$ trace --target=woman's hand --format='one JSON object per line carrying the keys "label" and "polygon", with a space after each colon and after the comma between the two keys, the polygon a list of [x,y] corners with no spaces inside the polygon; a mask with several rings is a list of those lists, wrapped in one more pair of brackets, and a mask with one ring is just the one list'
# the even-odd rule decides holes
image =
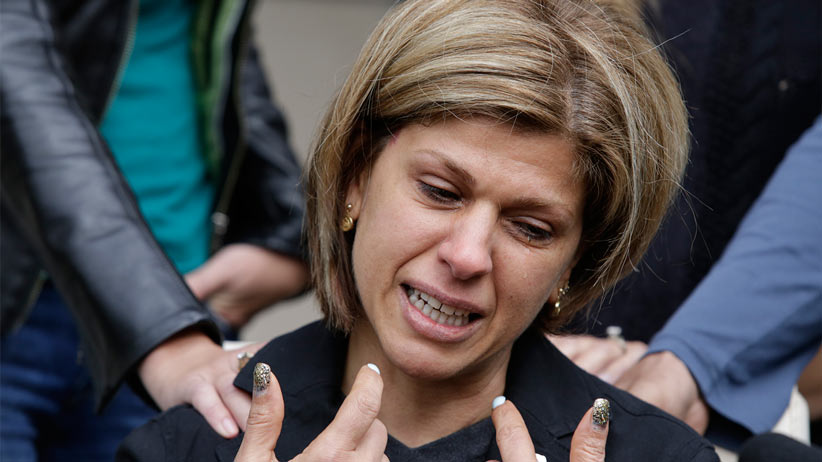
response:
{"label": "woman's hand", "polygon": [[[383,383],[377,370],[369,365],[361,368],[356,377],[350,393],[343,402],[334,419],[324,431],[299,455],[291,462],[308,462],[324,460],[359,462],[389,462],[384,453],[387,442],[387,432],[385,426],[377,418],[380,408]],[[274,450],[281,431],[284,414],[284,404],[279,384],[267,365],[258,362],[254,372],[254,390],[244,438],[234,462],[277,462]]]}
{"label": "woman's hand", "polygon": [[[526,426],[520,414],[511,401],[507,401],[495,407],[492,412],[492,418],[496,431],[496,439],[503,462],[541,462],[546,460],[544,456],[537,455]],[[605,462],[605,449],[608,431],[609,414],[606,400],[597,400],[594,407],[590,408],[582,418],[575,431],[571,441],[570,462]],[[596,410],[597,419],[593,418]]]}
{"label": "woman's hand", "polygon": [[210,307],[234,328],[238,328],[246,324],[256,313],[278,301],[296,294],[306,286],[308,279],[308,269],[304,262],[257,246],[246,244],[231,244],[222,248],[197,269],[185,275],[185,279],[189,287],[198,299],[208,301]]}
{"label": "woman's hand", "polygon": [[561,352],[578,366],[587,372],[598,377],[604,381],[613,384],[644,355],[647,350],[647,345],[639,341],[627,341],[608,338],[600,338],[588,335],[548,335],[547,337]]}
{"label": "woman's hand", "polygon": [[[169,339],[149,353],[138,368],[139,376],[146,389],[159,407],[164,410],[182,403],[191,403],[206,419],[210,426],[222,436],[226,438],[234,437],[238,432],[238,425],[243,426],[249,413],[250,402],[247,393],[233,386],[233,381],[239,369],[237,351],[225,351],[201,332],[192,330],[183,332]],[[264,344],[247,345],[243,350],[253,354]]]}

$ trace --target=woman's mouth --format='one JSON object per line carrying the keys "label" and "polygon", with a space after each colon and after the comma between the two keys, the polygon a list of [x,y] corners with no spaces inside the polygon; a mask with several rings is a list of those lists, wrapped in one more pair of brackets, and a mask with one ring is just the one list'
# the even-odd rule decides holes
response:
{"label": "woman's mouth", "polygon": [[442,303],[432,296],[416,289],[412,287],[405,287],[410,303],[418,309],[423,314],[439,324],[450,325],[460,327],[470,322],[470,313],[464,310],[455,308]]}

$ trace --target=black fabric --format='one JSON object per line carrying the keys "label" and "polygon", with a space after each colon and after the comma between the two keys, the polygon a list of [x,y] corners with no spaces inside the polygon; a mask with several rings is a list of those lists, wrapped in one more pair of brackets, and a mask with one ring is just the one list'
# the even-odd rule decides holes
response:
{"label": "black fabric", "polygon": [[[505,394],[519,409],[533,439],[536,451],[551,461],[568,460],[571,438],[579,420],[598,397],[610,399],[612,416],[606,450],[609,462],[632,461],[718,461],[710,444],[679,420],[582,371],[560,353],[538,332],[528,331],[514,345],[508,371]],[[347,346],[346,338],[328,330],[317,322],[274,340],[260,350],[235,380],[235,385],[247,391],[251,390],[253,366],[257,362],[266,362],[278,378],[283,392],[286,413],[276,451],[279,460],[289,460],[300,453],[332,420],[342,399],[340,390]],[[243,436],[225,441],[211,429],[203,418],[189,406],[182,406],[168,411],[132,433],[121,446],[117,461],[136,461],[233,460]],[[482,461],[501,458],[494,439],[489,437],[489,420],[484,421],[420,448],[408,449],[396,441],[389,442],[387,449],[391,462],[433,460]],[[452,458],[439,459],[445,454]]]}
{"label": "black fabric", "polygon": [[812,447],[799,442],[784,435],[773,433],[767,433],[750,438],[743,446],[739,453],[739,462],[805,462],[818,461],[822,460],[822,450],[818,447]]}
{"label": "black fabric", "polygon": [[440,439],[416,448],[410,448],[389,435],[385,452],[390,461],[425,462],[430,461],[445,462],[486,461],[486,455],[494,443],[495,439],[495,430],[489,417],[459,431]]}
{"label": "black fabric", "polygon": [[686,298],[720,256],[744,215],[761,191],[788,148],[813,121],[822,106],[822,2],[811,0],[780,2],[769,0],[661,0],[658,11],[650,12],[652,25],[681,82],[684,97],[691,116],[692,149],[683,184],[685,191],[678,199],[636,271],[620,282],[613,292],[594,304],[596,319],[592,322],[580,321],[574,330],[603,335],[607,325],[620,325],[627,340],[649,341]]}

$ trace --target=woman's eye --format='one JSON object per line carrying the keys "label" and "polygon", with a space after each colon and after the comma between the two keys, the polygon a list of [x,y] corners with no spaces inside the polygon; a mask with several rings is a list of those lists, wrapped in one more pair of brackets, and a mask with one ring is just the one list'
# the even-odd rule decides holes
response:
{"label": "woman's eye", "polygon": [[429,184],[424,182],[419,182],[419,188],[425,195],[436,202],[445,203],[460,202],[460,196],[452,192]]}
{"label": "woman's eye", "polygon": [[524,222],[516,222],[514,223],[520,234],[526,238],[528,242],[548,242],[552,237],[552,233],[549,231],[540,227]]}

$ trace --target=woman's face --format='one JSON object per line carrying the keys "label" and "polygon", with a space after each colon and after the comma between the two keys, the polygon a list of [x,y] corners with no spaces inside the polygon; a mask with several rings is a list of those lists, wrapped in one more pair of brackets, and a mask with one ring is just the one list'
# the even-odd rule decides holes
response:
{"label": "woman's face", "polygon": [[387,361],[413,377],[440,380],[507,365],[512,343],[530,325],[546,302],[555,300],[557,288],[568,280],[580,241],[584,200],[584,184],[573,177],[575,159],[568,142],[549,134],[512,132],[511,126],[476,118],[450,121],[428,126],[412,125],[400,130],[384,149],[371,169],[349,188],[347,201],[355,206],[351,213],[357,220],[353,252],[354,275],[367,320],[360,320],[354,330],[365,329]]}

